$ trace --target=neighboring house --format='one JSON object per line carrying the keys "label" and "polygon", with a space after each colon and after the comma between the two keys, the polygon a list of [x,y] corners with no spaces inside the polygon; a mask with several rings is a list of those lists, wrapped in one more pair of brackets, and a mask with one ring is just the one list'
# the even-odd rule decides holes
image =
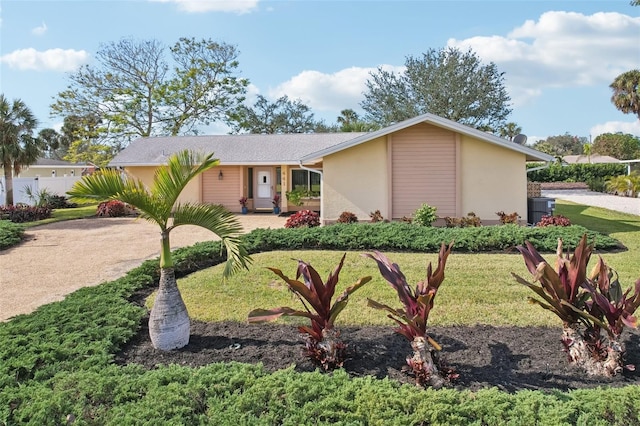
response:
{"label": "neighboring house", "polygon": [[82,175],[95,170],[95,166],[90,164],[82,163],[72,163],[65,161],[46,158],[39,158],[36,163],[22,168],[22,169],[18,177],[52,177],[75,176],[82,176]]}
{"label": "neighboring house", "polygon": [[129,174],[149,184],[156,168],[165,163],[169,155],[183,149],[214,153],[214,157],[220,159],[220,166],[208,171],[187,187],[180,201],[218,203],[235,212],[240,212],[239,197],[248,196],[250,210],[270,210],[272,197],[277,193],[282,194],[281,210],[285,212],[301,208],[287,203],[286,192],[298,188],[321,192],[320,196],[301,207],[321,210],[323,223],[334,223],[343,211],[353,212],[361,220],[368,220],[371,212],[379,210],[386,219],[409,217],[423,202],[438,207],[437,216],[463,216],[472,211],[487,224],[497,222],[497,211],[518,212],[525,218],[527,210],[526,161],[554,161],[555,157],[428,113],[374,132],[355,133],[261,135],[250,134],[234,135],[161,137],[137,139],[115,157],[109,165],[123,168]]}
{"label": "neighboring house", "polygon": [[563,162],[570,164],[585,164],[592,163],[590,164],[607,163],[620,163],[621,161],[616,158],[609,156],[597,154],[590,155],[566,155],[562,157]]}

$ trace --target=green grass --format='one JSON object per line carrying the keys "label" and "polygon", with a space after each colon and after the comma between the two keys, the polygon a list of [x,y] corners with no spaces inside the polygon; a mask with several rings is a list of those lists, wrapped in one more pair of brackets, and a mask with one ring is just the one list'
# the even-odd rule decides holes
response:
{"label": "green grass", "polygon": [[24,223],[25,227],[32,227],[47,224],[69,220],[80,219],[95,216],[96,212],[97,204],[90,204],[88,205],[83,205],[75,208],[59,209],[55,209],[52,213],[52,217],[38,221]]}
{"label": "green grass", "polygon": [[[511,271],[527,279],[530,277],[519,254],[512,252],[485,254],[455,253],[455,247],[447,263],[445,282],[441,287],[430,318],[430,325],[466,325],[485,324],[510,326],[559,326],[558,319],[549,312],[526,302],[533,292],[514,281]],[[280,306],[302,307],[300,303],[288,290],[286,284],[265,267],[279,268],[290,277],[294,277],[297,263],[293,259],[300,259],[310,263],[324,279],[337,264],[343,252],[339,251],[275,251],[253,255],[254,262],[250,270],[237,275],[222,283],[223,264],[199,271],[178,281],[179,287],[192,318],[204,321],[222,321],[226,320],[245,321],[249,311],[256,308],[274,308]],[[622,252],[603,254],[605,261],[618,272],[624,287],[630,287],[640,275],[637,259],[640,248],[640,217],[601,209],[582,206],[558,200],[556,213],[569,217],[573,223],[608,234],[622,242],[630,250]],[[373,280],[353,295],[347,307],[341,314],[337,324],[362,325],[390,325],[390,320],[383,313],[366,307],[367,298],[398,307],[397,296],[388,284],[382,279],[374,262],[361,256],[362,251],[349,251],[340,277],[337,294],[363,276],[372,276]],[[414,285],[425,277],[428,261],[437,264],[437,254],[405,253],[386,253],[402,270],[410,284]],[[288,318],[279,321],[299,324],[305,320]],[[544,257],[553,265],[555,255],[549,254]]]}

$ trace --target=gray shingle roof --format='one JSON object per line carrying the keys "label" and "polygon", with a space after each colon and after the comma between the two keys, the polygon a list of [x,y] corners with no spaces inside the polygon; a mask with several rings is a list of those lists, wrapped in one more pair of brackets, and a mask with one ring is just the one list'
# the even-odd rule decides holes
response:
{"label": "gray shingle roof", "polygon": [[131,142],[128,147],[116,155],[109,166],[136,166],[164,164],[169,156],[174,153],[186,149],[207,153],[214,152],[214,158],[220,159],[220,165],[249,164],[262,165],[298,164],[301,158],[312,153],[364,135],[364,133],[322,133],[318,134],[270,134],[266,135],[258,134],[158,137],[139,138]]}
{"label": "gray shingle roof", "polygon": [[430,114],[425,114],[390,126],[374,132],[362,133],[278,134],[253,134],[140,138],[134,141],[110,162],[110,166],[152,166],[164,164],[171,154],[186,149],[208,153],[214,152],[214,157],[219,159],[221,165],[278,165],[282,164],[297,165],[301,161],[308,164],[319,161],[325,156],[423,122],[428,123],[524,154],[528,161],[553,161],[554,157],[485,132]]}

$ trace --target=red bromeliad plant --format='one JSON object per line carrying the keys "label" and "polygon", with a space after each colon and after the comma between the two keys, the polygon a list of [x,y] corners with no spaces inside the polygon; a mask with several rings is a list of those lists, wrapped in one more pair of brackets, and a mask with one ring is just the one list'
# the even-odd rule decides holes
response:
{"label": "red bromeliad plant", "polygon": [[[277,268],[268,268],[285,281],[292,292],[299,298],[305,310],[298,310],[288,307],[282,307],[270,310],[256,309],[250,312],[247,319],[251,323],[271,321],[275,320],[282,316],[296,316],[310,318],[311,326],[298,326],[299,331],[305,335],[307,355],[315,362],[327,370],[341,367],[346,358],[346,346],[340,339],[340,333],[334,326],[335,320],[347,304],[349,295],[371,280],[371,276],[360,278],[355,284],[347,288],[332,304],[332,300],[339,280],[339,273],[342,267],[346,256],[346,252],[333,272],[329,274],[327,281],[323,282],[316,270],[308,263],[298,260],[298,267],[295,280],[286,276]],[[303,282],[298,281],[302,275]]]}
{"label": "red bromeliad plant", "polygon": [[[529,242],[518,248],[530,273],[534,276],[533,284],[512,273],[517,281],[533,290],[543,301],[529,297],[530,303],[537,304],[557,315],[563,322],[562,341],[570,363],[582,367],[590,375],[613,376],[621,372],[623,368],[634,369],[631,365],[623,366],[624,346],[619,337],[625,325],[635,328],[638,324],[633,314],[640,305],[640,279],[636,282],[634,294],[629,298],[630,289],[623,294],[617,277],[612,281],[615,272],[607,267],[601,257],[591,274],[587,276],[587,268],[594,245],[588,245],[585,233],[571,257],[563,254],[562,240],[558,242],[556,266],[555,270],[549,265]],[[603,329],[607,331],[608,341],[600,334]]]}
{"label": "red bromeliad plant", "polygon": [[383,254],[376,251],[372,254],[362,254],[377,262],[381,274],[395,290],[404,308],[396,309],[372,300],[368,298],[368,305],[373,308],[388,311],[388,317],[395,321],[399,326],[395,331],[408,339],[413,349],[413,356],[406,359],[418,385],[430,385],[434,387],[440,387],[458,376],[452,369],[448,368],[438,359],[437,352],[441,350],[441,346],[427,334],[427,322],[434,303],[434,299],[439,288],[445,277],[444,272],[447,258],[451,251],[453,241],[448,247],[443,243],[439,252],[438,265],[434,272],[431,262],[427,268],[427,275],[425,280],[418,283],[414,290],[409,286],[404,275],[397,264],[393,263]]}

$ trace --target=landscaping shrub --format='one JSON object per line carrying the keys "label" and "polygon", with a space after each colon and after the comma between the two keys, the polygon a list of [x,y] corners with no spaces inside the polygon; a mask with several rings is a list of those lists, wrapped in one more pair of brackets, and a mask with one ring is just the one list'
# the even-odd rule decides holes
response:
{"label": "landscaping shrub", "polygon": [[[534,171],[528,173],[528,180],[532,182],[586,182],[597,179],[606,179],[615,176],[626,174],[627,168],[626,164],[612,163],[606,163],[590,164],[572,164],[563,166],[559,164],[554,164],[546,168]],[[526,166],[529,168],[536,167],[540,164],[533,164]]]}
{"label": "landscaping shrub", "polygon": [[118,200],[102,201],[98,206],[96,215],[102,217],[121,217],[126,215],[126,207],[124,202]]}
{"label": "landscaping shrub", "polygon": [[521,218],[517,212],[514,212],[510,214],[506,214],[504,211],[500,211],[495,214],[499,216],[500,223],[501,225],[510,224],[517,224],[520,218]]}
{"label": "landscaping shrub", "polygon": [[588,230],[581,226],[559,227],[527,227],[515,225],[471,227],[465,228],[421,227],[399,222],[380,223],[336,224],[324,227],[289,229],[282,228],[269,230],[257,229],[242,237],[248,250],[252,253],[263,251],[307,249],[340,250],[365,250],[427,252],[438,252],[441,243],[455,241],[456,252],[473,252],[510,250],[523,243],[527,240],[535,244],[538,249],[550,253],[555,253],[558,238],[563,238],[567,247],[576,247],[584,233],[588,234],[589,241],[593,241],[598,250],[611,250],[620,248],[619,242],[609,236]]}
{"label": "landscaping shrub", "polygon": [[[286,282],[290,291],[297,296],[302,303],[304,310],[298,310],[288,307],[282,307],[270,310],[260,309],[252,310],[248,316],[248,323],[255,323],[273,321],[283,316],[306,317],[311,321],[311,327],[301,326],[297,328],[305,337],[306,355],[325,370],[331,370],[341,367],[346,359],[346,351],[347,345],[341,340],[339,331],[334,326],[337,317],[347,304],[349,296],[372,279],[370,276],[360,278],[351,286],[345,289],[341,295],[334,301],[332,300],[339,280],[339,275],[346,256],[345,252],[334,271],[329,274],[328,279],[324,283],[318,273],[311,265],[299,259],[295,280],[284,275],[281,270],[274,268],[268,268]],[[302,276],[304,282],[297,281]]]}
{"label": "landscaping shrub", "polygon": [[59,209],[76,208],[78,204],[69,202],[65,196],[55,195],[51,195],[47,197],[46,204],[49,208],[54,209]]}
{"label": "landscaping shrub", "polygon": [[320,222],[318,213],[310,210],[301,210],[295,213],[288,218],[285,224],[285,228],[317,227],[320,226]]}
{"label": "landscaping shrub", "polygon": [[571,226],[570,220],[566,217],[562,215],[543,215],[540,221],[534,225],[538,227],[553,226],[561,226],[565,227],[567,226]]}
{"label": "landscaping shrub", "polygon": [[380,222],[384,221],[384,218],[381,213],[380,210],[374,210],[376,211],[372,212],[369,214],[371,222],[374,223]]}
{"label": "landscaping shrub", "polygon": [[590,190],[596,192],[606,192],[606,182],[604,178],[595,178],[588,180],[586,183],[589,189]]}
{"label": "landscaping shrub", "polygon": [[417,224],[421,226],[425,226],[429,227],[437,218],[436,214],[437,208],[424,203],[414,212],[413,217],[413,223]]}
{"label": "landscaping shrub", "polygon": [[44,206],[40,207],[36,206],[31,206],[23,204],[16,204],[18,205],[0,206],[0,220],[8,220],[15,223],[21,223],[37,221],[51,217],[52,212],[51,208]]}
{"label": "landscaping shrub", "polygon": [[640,173],[634,172],[629,175],[623,175],[608,179],[605,184],[605,189],[609,192],[617,195],[635,198],[640,194]]}
{"label": "landscaping shrub", "polygon": [[438,258],[438,264],[434,272],[431,262],[429,263],[425,280],[418,283],[414,290],[409,286],[404,275],[397,264],[391,262],[383,253],[376,251],[372,254],[362,255],[376,261],[381,274],[396,292],[402,305],[402,309],[395,309],[387,305],[368,299],[368,306],[387,312],[388,316],[399,326],[395,331],[405,337],[411,344],[413,351],[413,356],[407,358],[407,363],[418,385],[439,388],[459,376],[452,369],[445,366],[438,354],[442,347],[432,338],[427,334],[427,324],[437,292],[445,277],[444,272],[447,258],[451,252],[452,242],[447,246],[442,242]]}
{"label": "landscaping shrub", "polygon": [[337,221],[339,223],[355,223],[359,222],[357,217],[354,213],[346,211],[342,212]]}
{"label": "landscaping shrub", "polygon": [[0,250],[8,248],[20,242],[24,234],[24,226],[7,220],[0,220]]}
{"label": "landscaping shrub", "polygon": [[455,217],[444,217],[446,227],[452,228],[459,227],[457,228],[472,227],[477,227],[481,226],[481,222],[480,218],[476,216],[474,212],[469,212],[466,217],[457,218]]}
{"label": "landscaping shrub", "polygon": [[[640,305],[640,278],[636,281],[633,291],[630,287],[624,294],[616,272],[607,266],[601,256],[593,270],[588,275],[587,268],[594,247],[587,244],[587,236],[583,235],[572,256],[564,255],[562,239],[558,240],[556,270],[552,268],[529,242],[516,248],[522,255],[528,270],[534,277],[532,282],[527,281],[516,274],[511,273],[517,281],[533,290],[539,298],[530,297],[528,302],[536,304],[558,316],[563,325],[562,342],[570,363],[582,368],[590,375],[612,377],[622,372],[624,368],[634,371],[634,366],[624,365],[625,348],[620,336],[625,326],[637,328],[637,321],[633,314]],[[607,334],[607,340],[601,335],[604,330]]]}

